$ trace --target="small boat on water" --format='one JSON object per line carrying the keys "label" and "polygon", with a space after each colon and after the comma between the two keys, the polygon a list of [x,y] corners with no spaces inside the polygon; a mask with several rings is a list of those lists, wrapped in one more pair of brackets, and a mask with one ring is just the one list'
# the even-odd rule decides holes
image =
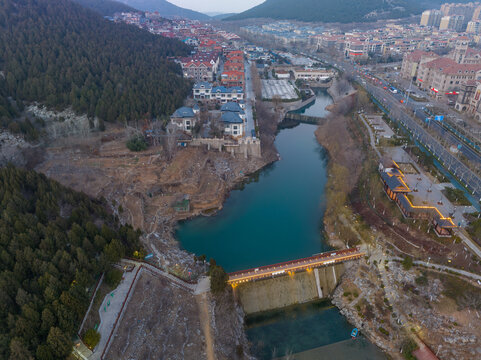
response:
{"label": "small boat on water", "polygon": [[351,336],[353,339],[357,337],[359,333],[359,330],[356,328],[354,328],[351,333]]}

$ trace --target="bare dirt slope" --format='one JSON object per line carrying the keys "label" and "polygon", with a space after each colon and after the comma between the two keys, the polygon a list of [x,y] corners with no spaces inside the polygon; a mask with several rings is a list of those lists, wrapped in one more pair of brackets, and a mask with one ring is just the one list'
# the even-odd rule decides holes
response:
{"label": "bare dirt slope", "polygon": [[[235,157],[230,154],[190,147],[179,149],[173,154],[167,154],[161,146],[151,147],[145,151],[136,153],[129,151],[125,146],[129,136],[122,127],[109,127],[106,132],[94,134],[81,138],[72,137],[56,141],[44,150],[44,160],[35,169],[65,185],[95,197],[104,197],[110,205],[112,210],[122,221],[142,230],[144,234],[142,238],[147,249],[155,254],[159,261],[158,265],[181,276],[192,270],[192,277],[204,272],[204,266],[194,263],[192,255],[180,249],[173,235],[176,221],[221,208],[224,200],[230,190],[249,173],[256,171],[266,163],[263,159]],[[219,302],[215,299],[201,299],[201,310],[193,295],[176,287],[166,280],[143,274],[136,287],[109,353],[109,359],[198,359],[207,358],[207,349],[211,358],[224,359],[242,358],[247,341],[243,332],[243,321],[235,304],[225,299]],[[172,205],[186,197],[190,198],[190,207],[187,211],[177,212]],[[210,330],[213,337],[206,348],[205,330]]]}
{"label": "bare dirt slope", "polygon": [[197,303],[194,296],[187,291],[174,285],[167,280],[153,275],[146,271],[141,276],[135,287],[132,298],[126,310],[125,315],[119,325],[118,330],[105,359],[137,359],[141,360],[156,359],[207,359],[204,344],[205,340],[201,327]]}
{"label": "bare dirt slope", "polygon": [[[260,168],[265,163],[260,159],[234,157],[230,154],[211,151],[201,148],[187,147],[176,152],[170,161],[160,146],[152,147],[145,151],[137,153],[129,151],[125,145],[127,137],[123,129],[111,128],[105,133],[92,135],[87,138],[71,138],[59,141],[46,149],[44,162],[36,166],[38,170],[66,185],[95,197],[104,196],[112,205],[114,212],[118,212],[122,219],[147,233],[155,232],[158,226],[171,221],[198,214],[205,210],[220,208],[225,197],[234,184],[247,174]],[[186,195],[190,197],[190,211],[183,213],[176,213],[172,207],[173,203],[181,199]]]}

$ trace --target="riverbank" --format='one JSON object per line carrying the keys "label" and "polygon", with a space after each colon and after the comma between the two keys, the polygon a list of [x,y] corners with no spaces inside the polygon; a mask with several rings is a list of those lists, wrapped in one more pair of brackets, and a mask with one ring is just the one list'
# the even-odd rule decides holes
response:
{"label": "riverbank", "polygon": [[[448,249],[444,240],[430,238],[415,222],[400,218],[399,210],[385,195],[377,169],[379,158],[370,147],[367,131],[353,112],[352,117],[337,116],[338,122],[334,125],[327,123],[321,125],[316,133],[318,140],[328,150],[330,157],[329,167],[330,173],[326,196],[328,200],[325,221],[326,232],[332,245],[340,247],[360,245],[369,255],[349,269],[332,296],[332,302],[340,309],[342,314],[376,345],[395,359],[402,359],[399,348],[405,353],[414,350],[422,341],[442,358],[470,359],[481,353],[481,349],[475,345],[481,335],[475,324],[477,317],[467,315],[479,308],[475,300],[469,304],[464,300],[466,296],[475,299],[481,298],[481,289],[473,287],[464,279],[437,274],[430,269],[414,268],[408,262],[404,265],[394,259],[408,255],[424,259],[429,253],[431,261],[441,254],[445,258],[452,258],[457,255]],[[355,158],[360,150],[362,157],[359,174],[358,167],[350,168],[349,158],[353,153]],[[344,125],[351,136],[344,132],[342,137],[330,135]],[[357,180],[353,187],[344,184],[347,175]],[[351,146],[351,140],[355,140],[355,146]],[[366,109],[368,104],[360,104]],[[355,103],[360,106],[358,98]]]}
{"label": "riverbank", "polygon": [[[330,115],[320,124],[315,132],[317,140],[326,150],[329,158],[328,165],[328,180],[326,186],[326,210],[324,216],[324,229],[330,245],[337,248],[344,248],[348,246],[353,246],[359,243],[359,234],[353,231],[349,223],[353,213],[349,208],[344,206],[348,200],[348,195],[357,183],[361,172],[364,156],[354,134],[350,117],[342,112],[337,112]],[[335,104],[331,109],[349,108],[352,101],[351,96]]]}
{"label": "riverbank", "polygon": [[[111,211],[123,223],[127,223],[142,230],[142,240],[148,252],[153,254],[153,261],[162,268],[182,278],[194,280],[205,271],[204,265],[194,260],[193,254],[181,249],[175,235],[175,228],[178,221],[206,213],[212,213],[221,209],[231,190],[235,188],[251,174],[257,172],[278,157],[275,149],[266,144],[262,148],[271,156],[245,159],[243,155],[235,156],[224,152],[210,151],[202,147],[190,147],[179,149],[169,159],[160,145],[141,152],[131,152],[124,146],[130,135],[124,127],[108,126],[106,132],[90,134],[84,137],[71,137],[59,140],[44,148],[44,159],[36,165],[36,169],[66,186],[94,197],[104,197],[110,205]],[[243,325],[234,309],[237,305],[212,297],[207,300],[212,331],[215,339],[215,354],[218,359],[230,359],[241,358],[236,354],[248,352],[247,341],[243,332]],[[195,324],[200,320],[191,308],[192,299],[188,297],[179,297],[178,309],[167,306],[159,308],[154,304],[147,306],[141,316],[135,315],[137,319],[148,322],[149,318],[159,317],[172,318],[173,312],[185,319],[184,324]],[[181,348],[184,344],[179,337],[171,337],[167,342],[168,346]],[[129,308],[134,310],[141,305],[142,297],[134,296]],[[138,334],[120,331],[130,336],[135,336],[140,340],[147,335],[143,332]],[[218,331],[232,327],[232,331]],[[150,346],[146,341],[146,348]]]}

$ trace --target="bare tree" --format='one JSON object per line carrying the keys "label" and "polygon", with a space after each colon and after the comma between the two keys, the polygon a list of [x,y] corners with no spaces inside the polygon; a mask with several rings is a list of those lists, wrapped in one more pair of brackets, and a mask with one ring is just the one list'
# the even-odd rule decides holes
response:
{"label": "bare tree", "polygon": [[178,150],[177,141],[182,132],[179,127],[171,123],[166,126],[166,134],[162,138],[162,145],[165,152],[166,156],[169,161],[172,160]]}

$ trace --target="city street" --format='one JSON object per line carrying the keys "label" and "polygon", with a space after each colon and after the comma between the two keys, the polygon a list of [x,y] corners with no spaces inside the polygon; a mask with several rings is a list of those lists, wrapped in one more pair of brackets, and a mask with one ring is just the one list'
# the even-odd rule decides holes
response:
{"label": "city street", "polygon": [[[356,72],[356,66],[346,61],[338,59],[336,65],[344,71],[351,74],[355,80],[360,84],[363,82],[363,86],[378,102],[383,107],[388,111],[393,119],[401,122],[404,127],[412,134],[413,138],[423,144],[440,162],[445,168],[456,176],[471,192],[477,199],[481,200],[481,179],[474,173],[463,163],[453,155],[409,115],[406,111],[406,107],[400,103],[400,99],[390,92],[382,88],[388,84],[384,82],[376,86],[366,81],[358,74]],[[327,64],[334,65],[333,61],[325,56],[310,55],[315,59],[322,61]]]}
{"label": "city street", "polygon": [[246,127],[245,136],[247,137],[252,136],[252,130],[255,130],[255,125],[254,123],[252,107],[255,106],[255,93],[253,88],[252,79],[251,68],[251,64],[249,61],[245,61],[245,99]]}

